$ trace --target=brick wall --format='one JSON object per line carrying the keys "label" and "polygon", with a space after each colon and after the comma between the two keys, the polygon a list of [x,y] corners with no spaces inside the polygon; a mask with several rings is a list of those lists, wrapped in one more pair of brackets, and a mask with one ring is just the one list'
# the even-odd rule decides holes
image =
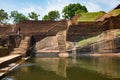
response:
{"label": "brick wall", "polygon": [[106,30],[107,30],[108,27],[104,26],[101,27],[100,23],[101,25],[100,21],[99,23],[97,22],[82,22],[76,25],[70,25],[68,30],[67,33],[67,41],[77,41],[81,40],[85,38],[90,38],[88,37],[96,36]]}
{"label": "brick wall", "polygon": [[21,33],[25,35],[30,35],[34,34],[41,35],[56,35],[56,31],[57,32],[61,30],[66,29],[67,25],[67,22],[65,21],[36,21],[29,20],[25,21],[21,21],[18,25],[21,29]]}
{"label": "brick wall", "polygon": [[12,26],[14,25],[0,25],[0,35],[5,35],[10,33],[11,31],[12,33]]}
{"label": "brick wall", "polygon": [[78,22],[80,23],[70,25],[68,30],[67,33],[67,41],[77,41],[87,38],[94,36],[96,36],[103,32],[104,31],[111,29],[120,29],[120,15],[119,15],[115,17],[111,17],[101,22]]}

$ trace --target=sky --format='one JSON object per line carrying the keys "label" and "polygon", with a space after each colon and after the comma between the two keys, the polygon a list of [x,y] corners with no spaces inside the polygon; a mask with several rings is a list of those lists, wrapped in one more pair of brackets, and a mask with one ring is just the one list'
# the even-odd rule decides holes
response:
{"label": "sky", "polygon": [[120,4],[120,0],[1,0],[0,3],[0,9],[3,9],[10,14],[10,12],[16,10],[21,13],[22,13],[27,16],[27,14],[34,11],[35,12],[39,14],[40,14],[40,15],[39,19],[43,19],[41,18],[50,11],[53,10],[57,10],[61,13],[62,10],[64,6],[65,6],[71,3],[80,3],[81,5],[85,5],[87,8],[89,12],[93,12],[102,11],[108,12],[114,8],[119,4]]}

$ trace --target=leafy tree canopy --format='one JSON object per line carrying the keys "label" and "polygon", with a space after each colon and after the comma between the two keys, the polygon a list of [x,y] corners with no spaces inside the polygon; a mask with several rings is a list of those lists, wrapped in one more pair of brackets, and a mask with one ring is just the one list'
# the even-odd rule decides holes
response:
{"label": "leafy tree canopy", "polygon": [[10,15],[10,18],[13,18],[13,23],[18,23],[22,20],[28,20],[28,19],[24,14],[20,13],[17,11],[12,11]]}
{"label": "leafy tree canopy", "polygon": [[46,15],[41,19],[44,20],[49,20],[49,19],[48,15]]}
{"label": "leafy tree canopy", "polygon": [[32,19],[33,20],[38,20],[38,18],[40,15],[34,12],[30,12],[32,13],[28,13],[28,17]]}
{"label": "leafy tree canopy", "polygon": [[53,11],[51,11],[41,19],[45,20],[58,20],[60,17],[59,11],[55,10]]}
{"label": "leafy tree canopy", "polygon": [[82,4],[77,3],[75,4],[70,4],[64,7],[62,11],[63,17],[65,19],[71,19],[74,15],[75,17],[75,14],[79,13],[83,13],[88,12],[86,7],[81,5]]}
{"label": "leafy tree canopy", "polygon": [[8,15],[7,12],[5,12],[2,8],[0,11],[0,23],[6,23],[4,22],[8,19]]}

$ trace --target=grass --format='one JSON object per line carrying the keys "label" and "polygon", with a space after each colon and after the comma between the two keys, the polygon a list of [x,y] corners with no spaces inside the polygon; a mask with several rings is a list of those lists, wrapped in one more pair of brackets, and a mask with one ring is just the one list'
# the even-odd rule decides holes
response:
{"label": "grass", "polygon": [[0,46],[0,48],[3,48],[3,46]]}
{"label": "grass", "polygon": [[78,47],[82,47],[88,45],[89,45],[97,41],[97,36],[93,37],[79,41],[78,43]]}
{"label": "grass", "polygon": [[117,33],[116,31],[116,36],[120,36],[120,31],[118,31]]}
{"label": "grass", "polygon": [[81,13],[81,15],[78,19],[77,21],[80,22],[92,22],[96,20],[100,17],[104,15],[106,13],[102,12],[90,12],[86,13]]}
{"label": "grass", "polygon": [[7,49],[9,47],[5,47],[0,45],[0,49]]}
{"label": "grass", "polygon": [[108,13],[112,14],[112,16],[116,16],[120,14],[120,9],[114,9],[116,10],[112,10],[112,11]]}

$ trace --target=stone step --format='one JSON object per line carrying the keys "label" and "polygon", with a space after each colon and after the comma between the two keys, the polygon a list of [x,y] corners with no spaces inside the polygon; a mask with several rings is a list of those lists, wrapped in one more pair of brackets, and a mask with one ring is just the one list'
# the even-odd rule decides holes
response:
{"label": "stone step", "polygon": [[20,42],[20,44],[28,44],[30,42],[28,41],[23,41],[25,42]]}
{"label": "stone step", "polygon": [[19,44],[22,45],[29,45],[27,44]]}
{"label": "stone step", "polygon": [[20,48],[14,48],[13,52],[14,51],[20,51]]}
{"label": "stone step", "polygon": [[13,52],[14,51],[26,49],[26,47],[20,47],[18,48],[14,48]]}
{"label": "stone step", "polygon": [[15,51],[11,52],[11,54],[25,54],[27,52],[25,51]]}
{"label": "stone step", "polygon": [[21,40],[21,42],[26,42],[30,40],[28,40]]}
{"label": "stone step", "polygon": [[20,46],[18,47],[23,46],[25,47],[29,45],[27,44],[23,44],[19,45]]}
{"label": "stone step", "polygon": [[28,45],[22,45],[20,46],[19,47],[19,48],[23,48],[27,49],[28,47]]}
{"label": "stone step", "polygon": [[29,39],[31,37],[27,36],[25,37],[23,38],[25,39]]}
{"label": "stone step", "polygon": [[14,55],[11,55],[0,58],[0,68],[1,68],[8,65],[9,64],[15,62],[21,58],[22,58],[22,55],[18,54]]}
{"label": "stone step", "polygon": [[11,54],[25,54],[26,53],[29,46],[29,43],[30,37],[25,37],[25,39],[21,40],[20,44],[18,48],[14,48],[14,51],[11,52]]}
{"label": "stone step", "polygon": [[26,44],[19,44],[22,45],[28,45],[28,43]]}
{"label": "stone step", "polygon": [[19,54],[23,51],[12,51],[11,54]]}
{"label": "stone step", "polygon": [[25,43],[25,44],[29,42],[27,41],[22,41],[19,43]]}
{"label": "stone step", "polygon": [[26,50],[24,49],[19,49],[12,51],[15,52],[21,51],[22,52]]}

